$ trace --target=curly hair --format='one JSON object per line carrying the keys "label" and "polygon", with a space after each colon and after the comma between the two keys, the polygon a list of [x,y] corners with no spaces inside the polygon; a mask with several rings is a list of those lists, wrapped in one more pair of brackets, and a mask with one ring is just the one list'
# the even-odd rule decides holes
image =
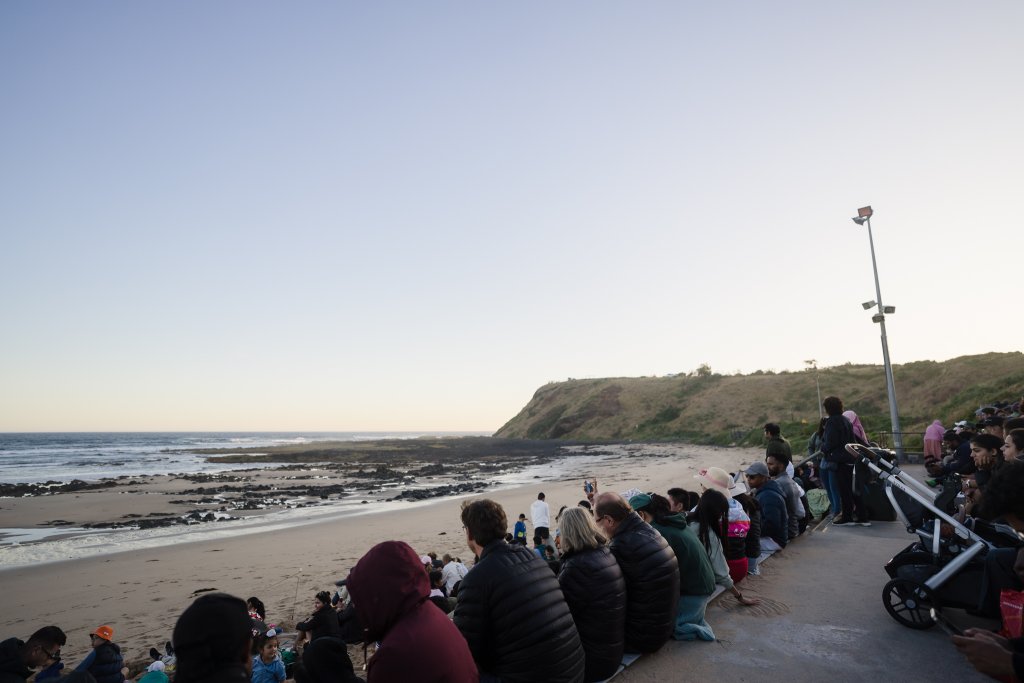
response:
{"label": "curly hair", "polygon": [[503,508],[495,501],[488,499],[480,499],[471,501],[464,501],[461,510],[461,520],[473,541],[482,547],[496,540],[503,539],[507,532],[507,519]]}

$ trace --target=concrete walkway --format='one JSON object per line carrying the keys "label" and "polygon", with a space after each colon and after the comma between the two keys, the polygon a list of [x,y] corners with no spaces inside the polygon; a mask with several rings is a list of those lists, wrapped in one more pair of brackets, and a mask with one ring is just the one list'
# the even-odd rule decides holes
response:
{"label": "concrete walkway", "polygon": [[729,593],[720,597],[708,609],[707,618],[719,642],[668,643],[658,654],[643,657],[616,677],[616,682],[653,681],[767,681],[834,683],[841,681],[907,682],[916,681],[978,681],[991,680],[977,673],[955,649],[939,626],[927,631],[915,631],[897,624],[884,609],[881,594],[888,577],[883,568],[889,558],[915,540],[900,523],[876,522],[870,527],[820,525],[765,562],[760,577],[749,577],[738,585],[744,593],[763,599],[761,607],[743,608]]}

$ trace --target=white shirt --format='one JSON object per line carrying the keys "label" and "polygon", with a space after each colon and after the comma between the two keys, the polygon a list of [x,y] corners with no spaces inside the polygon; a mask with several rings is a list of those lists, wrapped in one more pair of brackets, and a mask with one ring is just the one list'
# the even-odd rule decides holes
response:
{"label": "white shirt", "polygon": [[550,527],[550,513],[548,504],[543,500],[538,499],[531,504],[530,511],[531,519],[535,529],[538,527]]}
{"label": "white shirt", "polygon": [[468,569],[463,563],[452,561],[442,567],[442,578],[446,591],[450,594],[455,584],[463,578],[468,573]]}

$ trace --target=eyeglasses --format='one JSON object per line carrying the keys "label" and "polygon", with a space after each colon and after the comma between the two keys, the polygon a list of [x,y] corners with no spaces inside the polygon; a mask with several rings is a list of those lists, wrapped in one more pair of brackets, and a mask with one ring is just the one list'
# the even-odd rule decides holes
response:
{"label": "eyeglasses", "polygon": [[40,646],[40,650],[47,658],[56,662],[61,660],[61,653],[59,648],[53,652],[47,652],[44,648]]}

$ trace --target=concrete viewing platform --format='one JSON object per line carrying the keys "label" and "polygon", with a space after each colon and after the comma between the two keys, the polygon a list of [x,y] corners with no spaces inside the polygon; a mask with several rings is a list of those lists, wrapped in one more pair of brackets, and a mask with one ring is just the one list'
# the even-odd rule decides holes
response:
{"label": "concrete viewing platform", "polygon": [[912,630],[897,623],[887,614],[882,601],[882,589],[889,579],[883,568],[888,559],[915,540],[900,522],[873,522],[872,527],[812,525],[804,535],[764,563],[761,576],[749,576],[738,586],[744,594],[763,600],[759,607],[742,607],[729,592],[718,597],[708,607],[707,620],[718,638],[717,642],[669,642],[659,653],[643,657],[615,678],[622,682],[679,680],[823,682],[852,681],[978,681],[991,680],[977,672],[951,644],[948,636],[938,625],[927,631]]}

